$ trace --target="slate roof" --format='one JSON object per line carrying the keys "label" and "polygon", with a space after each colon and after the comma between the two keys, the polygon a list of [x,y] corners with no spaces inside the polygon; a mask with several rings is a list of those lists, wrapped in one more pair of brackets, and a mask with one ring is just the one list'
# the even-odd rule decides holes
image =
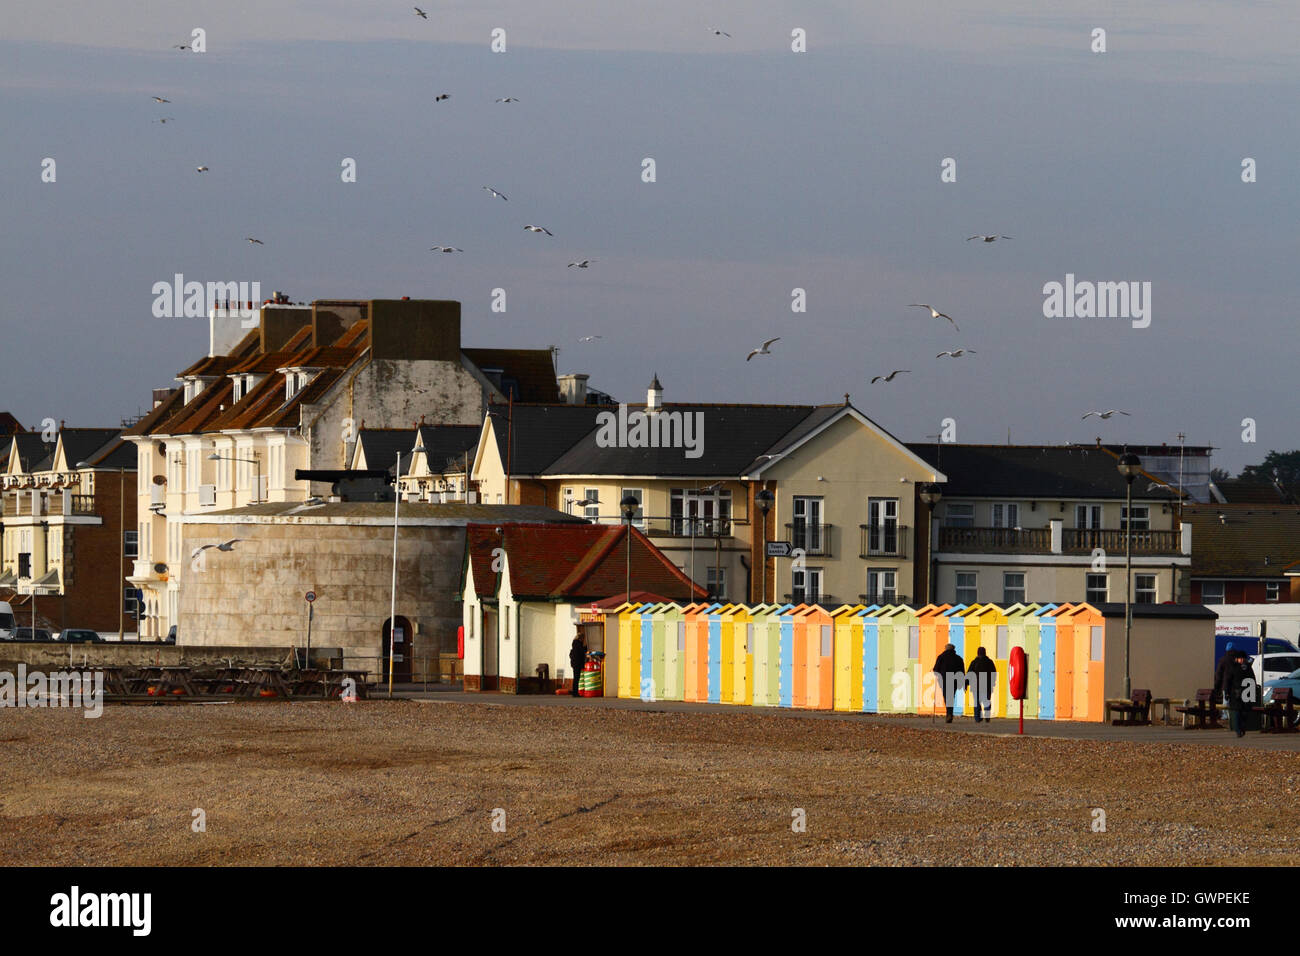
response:
{"label": "slate roof", "polygon": [[1230,478],[1212,482],[1212,493],[1218,492],[1216,499],[1231,504],[1266,504],[1271,505],[1296,504],[1295,498],[1277,483],[1265,479],[1243,478]]}
{"label": "slate roof", "polygon": [[[1103,447],[1036,445],[970,445],[951,443],[908,443],[906,447],[947,476],[943,497],[967,497],[1029,499],[1124,499],[1127,483],[1117,470],[1117,454]],[[1133,499],[1138,500],[1177,500],[1177,491],[1144,472],[1133,483]],[[1151,482],[1158,482],[1158,488],[1148,489]]]}
{"label": "slate roof", "polygon": [[1192,556],[1190,572],[1193,577],[1235,578],[1283,577],[1287,565],[1295,560],[1300,550],[1300,507],[1271,507],[1209,504],[1183,507],[1183,520],[1192,524]]}
{"label": "slate roof", "polygon": [[[50,470],[56,447],[56,441],[42,442],[41,432],[17,432],[12,438],[17,446],[21,470],[26,473]],[[8,453],[5,462],[7,466]]]}
{"label": "slate roof", "polygon": [[482,429],[477,425],[419,425],[416,430],[417,443],[425,448],[425,457],[430,471],[436,474],[444,470],[458,471],[464,468],[466,452],[471,461]]}
{"label": "slate roof", "polygon": [[7,412],[0,411],[0,436],[7,436],[15,433],[24,431],[23,427],[20,423],[14,416]]}
{"label": "slate roof", "polygon": [[134,471],[139,463],[135,447],[122,439],[124,432],[119,428],[64,428],[60,433],[68,466],[75,468],[82,460],[97,468],[121,468]]}
{"label": "slate roof", "polygon": [[[1132,607],[1132,616],[1138,618],[1217,619],[1219,615],[1203,605],[1189,604],[1168,604],[1134,603]],[[1120,602],[1107,602],[1094,605],[1105,618],[1126,617],[1125,603]]]}
{"label": "slate roof", "polygon": [[[493,550],[500,547],[506,551],[511,593],[520,600],[594,601],[613,596],[627,588],[627,526],[588,524],[567,525],[561,524],[502,524],[503,534],[497,534],[495,525],[467,525],[466,552],[476,591],[480,596],[495,596],[497,575],[492,569]],[[637,529],[631,528],[631,574],[639,589],[657,593],[705,596],[705,589],[694,584]]]}
{"label": "slate roof", "polygon": [[357,446],[354,450],[352,464],[356,467],[360,455],[364,456],[366,469],[385,470],[391,475],[398,452],[401,452],[404,465],[409,459],[409,453],[414,444],[413,434],[411,428],[385,429],[362,429],[358,433]]}
{"label": "slate roof", "polygon": [[[568,449],[594,430],[598,412],[611,410],[608,406],[553,404],[535,405],[515,403],[511,409],[505,404],[490,405],[489,412],[493,417],[493,428],[503,468],[508,464],[512,475],[539,475]],[[507,448],[508,437],[511,448]]]}
{"label": "slate roof", "polygon": [[[508,397],[513,386],[515,402],[538,403],[556,403],[560,401],[553,354],[549,349],[503,349],[461,348],[462,355],[468,359]],[[489,373],[485,369],[503,369],[499,376]]]}

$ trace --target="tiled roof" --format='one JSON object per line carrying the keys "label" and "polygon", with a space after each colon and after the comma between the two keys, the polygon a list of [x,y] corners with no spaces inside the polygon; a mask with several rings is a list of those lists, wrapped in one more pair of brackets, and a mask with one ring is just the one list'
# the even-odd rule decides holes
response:
{"label": "tiled roof", "polygon": [[51,467],[56,447],[56,441],[42,442],[42,432],[20,432],[11,437],[17,446],[20,466],[25,473],[30,473],[47,470]]}
{"label": "tiled roof", "polygon": [[445,469],[456,471],[463,468],[466,454],[472,459],[482,428],[477,425],[420,425],[416,431],[417,442],[425,448],[425,457],[430,471],[436,474]]}
{"label": "tiled roof", "polygon": [[[104,447],[111,442],[116,445],[116,439],[123,433],[121,428],[65,428],[60,430],[60,438],[63,444],[64,456],[68,465],[74,468],[81,461],[91,461],[92,454],[102,451],[108,452],[114,449]],[[130,463],[133,467],[135,463],[134,448],[132,446]]]}
{"label": "tiled roof", "polygon": [[[550,350],[461,348],[462,354],[478,367],[490,380],[494,380],[503,393],[508,397],[513,387],[515,402],[554,403],[560,400],[553,356]],[[502,369],[500,377],[489,373],[484,369]]]}
{"label": "tiled roof", "polygon": [[178,374],[177,378],[192,376],[218,376],[227,374],[232,367],[248,357],[256,355],[260,346],[260,331],[256,328],[249,331],[226,355],[214,356],[206,356]]}
{"label": "tiled roof", "polygon": [[1192,557],[1190,573],[1195,577],[1282,577],[1286,565],[1294,561],[1300,552],[1300,508],[1208,504],[1183,507],[1183,520],[1192,525]]}
{"label": "tiled roof", "polygon": [[1232,504],[1263,504],[1278,505],[1295,503],[1294,497],[1276,483],[1265,479],[1251,478],[1229,478],[1213,482],[1213,486],[1224,502]]}
{"label": "tiled roof", "polygon": [[180,388],[173,388],[168,396],[147,414],[122,434],[129,436],[141,436],[158,433],[163,433],[160,425],[166,422],[182,407],[184,399],[184,390]]}
{"label": "tiled roof", "polygon": [[24,430],[22,426],[14,416],[7,412],[0,412],[0,436],[7,436]]}
{"label": "tiled roof", "polygon": [[[494,548],[504,548],[510,573],[510,590],[517,599],[585,601],[599,600],[624,592],[627,582],[626,554],[628,527],[615,525],[504,524],[500,535],[493,525],[467,525],[466,549],[477,592],[482,596],[495,593],[495,575],[491,569]],[[639,590],[703,598],[706,590],[694,584],[639,531],[631,528],[631,577]]]}
{"label": "tiled roof", "polygon": [[353,466],[359,460],[358,451],[364,458],[366,468],[375,470],[386,469],[391,474],[399,451],[402,455],[404,463],[408,460],[408,454],[415,444],[413,430],[409,428],[398,429],[361,429],[358,433],[357,446],[354,451]]}
{"label": "tiled roof", "polygon": [[493,427],[503,468],[507,466],[514,475],[539,475],[569,448],[594,430],[597,413],[610,407],[558,404],[531,405],[515,403],[512,410],[506,405],[492,405],[489,410],[493,418]]}
{"label": "tiled roof", "polygon": [[[1021,499],[1124,499],[1127,483],[1117,470],[1117,456],[1106,448],[1075,446],[1026,445],[968,445],[952,443],[908,443],[906,447],[947,476],[943,497],[987,497]],[[1133,499],[1177,499],[1177,492],[1160,481],[1155,489],[1148,487],[1158,479],[1143,473],[1133,483]]]}

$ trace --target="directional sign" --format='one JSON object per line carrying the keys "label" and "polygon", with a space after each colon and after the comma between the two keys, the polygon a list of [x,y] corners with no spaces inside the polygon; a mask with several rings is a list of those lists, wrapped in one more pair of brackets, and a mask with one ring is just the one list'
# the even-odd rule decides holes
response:
{"label": "directional sign", "polygon": [[305,597],[306,601],[309,603],[316,601],[316,593],[313,591],[307,591]]}
{"label": "directional sign", "polygon": [[792,547],[790,543],[786,542],[773,541],[766,543],[766,550],[765,552],[767,557],[788,557],[792,552]]}

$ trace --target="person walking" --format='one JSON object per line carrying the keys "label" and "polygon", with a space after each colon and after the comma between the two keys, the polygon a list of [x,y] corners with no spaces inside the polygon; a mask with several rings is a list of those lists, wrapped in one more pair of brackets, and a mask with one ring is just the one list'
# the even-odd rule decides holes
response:
{"label": "person walking", "polygon": [[579,682],[581,673],[587,657],[587,647],[579,633],[574,639],[570,649],[569,656],[573,677],[571,695],[575,697],[579,697]]}
{"label": "person walking", "polygon": [[1231,728],[1239,738],[1245,736],[1244,712],[1256,704],[1258,696],[1253,671],[1246,662],[1246,652],[1238,650],[1232,656],[1232,661],[1225,671],[1224,681],[1227,694]]}
{"label": "person walking", "polygon": [[976,656],[971,662],[966,675],[967,686],[972,688],[974,699],[974,718],[977,723],[982,720],[992,720],[989,711],[997,678],[997,670],[994,661],[987,657],[986,650],[983,646],[977,648]]}
{"label": "person walking", "polygon": [[1214,699],[1216,704],[1225,699],[1227,691],[1225,684],[1225,673],[1235,660],[1237,649],[1235,643],[1231,641],[1227,643],[1224,656],[1220,659],[1216,667],[1214,677]]}
{"label": "person walking", "polygon": [[945,722],[951,723],[953,719],[954,701],[964,688],[965,668],[962,658],[956,652],[954,644],[948,643],[936,659],[932,672],[937,677],[946,709]]}

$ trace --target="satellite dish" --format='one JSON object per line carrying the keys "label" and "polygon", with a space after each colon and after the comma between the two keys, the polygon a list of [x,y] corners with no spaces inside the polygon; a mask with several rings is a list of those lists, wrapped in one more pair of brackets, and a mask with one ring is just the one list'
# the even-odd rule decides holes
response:
{"label": "satellite dish", "polygon": [[159,574],[167,573],[167,565],[163,563],[158,563],[153,566],[154,571]]}
{"label": "satellite dish", "polygon": [[165,476],[161,475],[155,475],[152,479],[152,483],[159,486],[166,485],[167,481]]}

